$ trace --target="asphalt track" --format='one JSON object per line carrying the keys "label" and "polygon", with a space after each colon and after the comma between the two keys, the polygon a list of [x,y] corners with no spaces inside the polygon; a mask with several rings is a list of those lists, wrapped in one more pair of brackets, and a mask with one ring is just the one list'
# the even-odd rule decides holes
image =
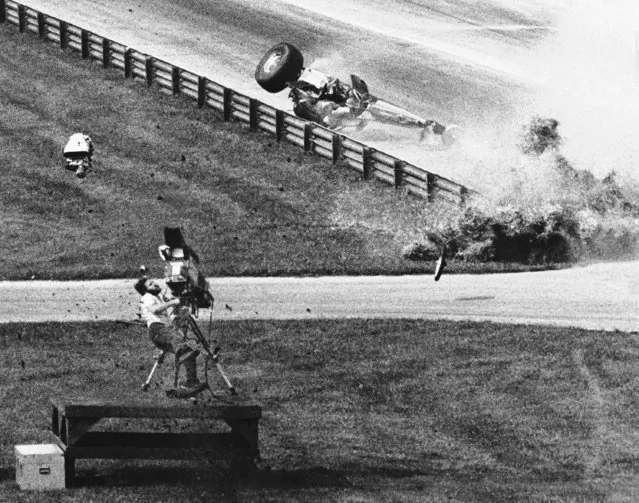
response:
{"label": "asphalt track", "polygon": [[[215,320],[351,318],[413,318],[488,321],[508,323],[581,327],[587,329],[616,330],[636,333],[639,328],[639,269],[634,262],[599,264],[558,271],[486,275],[445,275],[436,283],[432,276],[281,278],[210,278],[217,299],[212,313]],[[84,282],[63,282],[33,281],[0,283],[0,322],[88,321],[105,320],[135,320],[139,297],[132,288],[134,279]],[[201,317],[208,319],[210,310],[202,310]]]}
{"label": "asphalt track", "polygon": [[[170,62],[281,108],[290,108],[285,96],[265,94],[253,81],[254,67],[266,48],[284,40],[297,44],[313,66],[347,80],[351,72],[362,76],[383,97],[413,111],[446,123],[460,123],[473,131],[500,124],[506,128],[528,105],[537,76],[530,64],[530,48],[553,29],[553,17],[547,13],[569,10],[571,2],[556,0],[521,0],[516,8],[498,0],[491,2],[493,9],[472,9],[473,2],[334,2],[322,2],[322,13],[316,3],[304,0],[257,2],[249,0],[144,0],[23,0],[23,3]],[[609,263],[562,271],[480,276],[446,275],[437,284],[428,276],[387,277],[259,278],[212,279],[218,300],[214,312],[216,319],[351,317],[447,318],[558,325],[610,330],[637,331],[639,318],[639,275],[635,262],[617,264]],[[0,322],[41,321],[125,320],[134,318],[137,298],[129,280],[79,283],[49,282],[0,283]],[[436,166],[435,173],[464,182],[475,175],[458,170],[460,163],[442,153],[415,146],[416,135],[391,128],[365,129],[358,138],[381,149],[421,165]]]}

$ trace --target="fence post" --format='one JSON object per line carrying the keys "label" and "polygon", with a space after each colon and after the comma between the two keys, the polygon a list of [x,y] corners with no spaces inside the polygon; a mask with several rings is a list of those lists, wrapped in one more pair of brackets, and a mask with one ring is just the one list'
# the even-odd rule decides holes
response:
{"label": "fence post", "polygon": [[155,59],[149,56],[148,56],[145,62],[145,78],[147,87],[151,87],[154,77],[153,72],[154,74],[154,68],[153,59]]}
{"label": "fence post", "polygon": [[104,68],[109,68],[111,64],[111,42],[108,38],[103,38],[102,43],[102,59]]}
{"label": "fence post", "polygon": [[0,23],[4,24],[6,21],[6,0],[0,0]]}
{"label": "fence post", "polygon": [[223,94],[223,115],[224,121],[230,121],[232,116],[232,101],[233,93],[231,89],[224,87]]}
{"label": "fence post", "polygon": [[368,181],[372,175],[372,155],[373,149],[369,147],[363,147],[363,178]]}
{"label": "fence post", "polygon": [[460,206],[461,208],[465,207],[467,200],[468,194],[469,192],[467,187],[463,186],[460,189]]}
{"label": "fence post", "polygon": [[90,55],[89,38],[89,32],[86,30],[82,29],[81,34],[81,48],[82,58],[84,59],[88,59]]}
{"label": "fence post", "polygon": [[403,161],[396,159],[394,162],[394,184],[395,188],[399,188],[403,185],[404,181],[404,167],[405,163]]}
{"label": "fence post", "polygon": [[172,69],[172,93],[175,97],[176,96],[180,95],[180,84],[181,70],[179,67],[173,66]]}
{"label": "fence post", "polygon": [[338,163],[341,157],[342,153],[342,136],[337,133],[333,133],[332,138],[332,164],[334,165]]}
{"label": "fence post", "polygon": [[22,4],[18,5],[18,18],[19,32],[22,33],[26,31],[26,20],[27,22],[26,15],[26,7]]}
{"label": "fence post", "polygon": [[304,136],[303,140],[304,146],[304,152],[313,152],[313,136],[314,124],[309,122],[304,125]]}
{"label": "fence post", "polygon": [[131,78],[133,73],[132,68],[133,70],[132,53],[132,49],[129,48],[125,50],[124,55],[124,72],[125,78]]}
{"label": "fence post", "polygon": [[276,110],[275,118],[276,120],[276,139],[279,143],[284,137],[285,129],[284,116],[284,112],[281,110]]}
{"label": "fence post", "polygon": [[202,108],[206,105],[207,95],[207,89],[206,80],[203,76],[198,76],[198,107]]}
{"label": "fence post", "polygon": [[41,38],[45,38],[46,36],[46,21],[45,14],[41,12],[37,12],[38,26],[38,33]]}
{"label": "fence post", "polygon": [[249,125],[250,129],[255,131],[258,130],[259,124],[259,117],[258,110],[259,102],[254,98],[250,98],[249,103]]}
{"label": "fence post", "polygon": [[435,187],[436,176],[428,171],[427,176],[427,201],[431,203],[434,199],[435,195],[435,191],[436,185]]}
{"label": "fence post", "polygon": [[67,22],[60,20],[59,24],[60,38],[60,48],[64,50],[65,49],[67,48],[68,42],[68,26]]}

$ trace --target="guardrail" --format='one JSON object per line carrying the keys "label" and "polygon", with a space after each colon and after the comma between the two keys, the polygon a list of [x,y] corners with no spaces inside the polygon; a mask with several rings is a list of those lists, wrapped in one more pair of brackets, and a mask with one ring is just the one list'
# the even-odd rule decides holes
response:
{"label": "guardrail", "polygon": [[275,108],[167,62],[33,9],[12,0],[0,0],[0,22],[16,25],[21,33],[32,33],[47,41],[58,44],[63,49],[70,49],[81,53],[82,58],[100,61],[104,68],[116,68],[124,71],[124,76],[151,86],[155,85],[164,93],[177,96],[182,95],[197,101],[198,107],[210,107],[221,112],[225,121],[236,120],[248,124],[250,129],[264,131],[274,135],[277,141],[285,140],[309,152],[330,160],[334,164],[343,161],[351,168],[361,173],[364,179],[376,179],[431,201],[442,199],[456,204],[463,205],[471,191],[466,187],[348,137]]}

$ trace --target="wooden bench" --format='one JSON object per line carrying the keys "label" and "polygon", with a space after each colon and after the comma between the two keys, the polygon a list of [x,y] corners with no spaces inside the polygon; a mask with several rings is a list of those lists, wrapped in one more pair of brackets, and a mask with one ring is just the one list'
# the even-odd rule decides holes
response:
{"label": "wooden bench", "polygon": [[[51,430],[55,440],[65,452],[65,476],[67,487],[74,484],[76,459],[185,459],[206,458],[212,460],[228,460],[235,475],[246,476],[250,469],[259,458],[258,423],[262,415],[262,408],[256,404],[223,404],[205,405],[186,403],[165,406],[159,405],[104,403],[52,399],[52,417]],[[162,420],[193,419],[207,421],[223,421],[230,427],[230,431],[201,433],[189,432],[121,431],[98,431],[91,429],[103,418],[116,418],[133,420],[141,418]]]}

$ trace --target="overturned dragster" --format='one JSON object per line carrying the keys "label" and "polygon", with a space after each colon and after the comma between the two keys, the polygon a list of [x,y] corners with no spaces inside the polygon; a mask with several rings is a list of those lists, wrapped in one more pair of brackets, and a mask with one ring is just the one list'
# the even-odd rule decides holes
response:
{"label": "overturned dragster", "polygon": [[305,68],[302,52],[290,43],[279,43],[266,52],[256,67],[255,79],[262,88],[271,93],[277,93],[289,88],[289,97],[293,103],[293,111],[297,116],[317,123],[334,130],[339,130],[346,127],[353,127],[357,130],[362,129],[371,120],[422,129],[422,139],[428,136],[440,138],[443,145],[450,145],[456,142],[461,133],[461,128],[455,125],[445,126],[433,120],[423,118],[395,105],[380,99],[369,93],[367,84],[356,75],[351,75],[351,84],[347,85],[336,78],[329,77],[314,68]]}

